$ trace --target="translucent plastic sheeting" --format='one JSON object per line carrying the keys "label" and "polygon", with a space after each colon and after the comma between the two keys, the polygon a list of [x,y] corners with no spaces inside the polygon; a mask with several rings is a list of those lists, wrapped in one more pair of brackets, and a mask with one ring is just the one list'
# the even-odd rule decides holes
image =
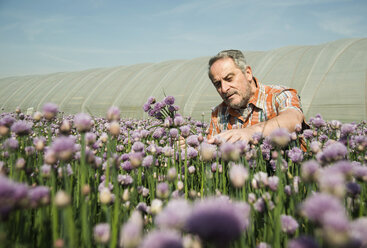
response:
{"label": "translucent plastic sheeting", "polygon": [[[0,103],[2,112],[13,111],[19,106],[24,112],[30,107],[36,111],[41,109],[44,103],[51,102],[58,104],[61,111],[73,114],[81,112],[86,112],[96,116],[105,116],[107,109],[111,106],[116,106],[121,109],[123,118],[146,118],[147,114],[143,112],[142,106],[150,95],[160,100],[166,95],[173,95],[176,99],[176,104],[180,106],[180,113],[198,119],[209,120],[212,107],[220,103],[221,99],[209,80],[207,72],[209,56],[186,60],[180,60],[98,69],[76,72],[67,72],[42,75],[4,78],[0,80]],[[363,120],[367,119],[367,38],[360,39],[345,39],[314,46],[295,46],[285,47],[269,51],[244,51],[248,64],[252,67],[253,73],[263,84],[278,84],[295,88],[300,94],[306,119],[319,113],[327,120],[337,119],[345,122]]]}

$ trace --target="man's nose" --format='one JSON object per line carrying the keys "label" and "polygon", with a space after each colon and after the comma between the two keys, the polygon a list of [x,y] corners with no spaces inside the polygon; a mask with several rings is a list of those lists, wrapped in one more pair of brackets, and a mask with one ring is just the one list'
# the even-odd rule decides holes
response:
{"label": "man's nose", "polygon": [[226,93],[229,89],[230,88],[228,84],[224,81],[222,81],[221,84],[221,88],[223,93]]}

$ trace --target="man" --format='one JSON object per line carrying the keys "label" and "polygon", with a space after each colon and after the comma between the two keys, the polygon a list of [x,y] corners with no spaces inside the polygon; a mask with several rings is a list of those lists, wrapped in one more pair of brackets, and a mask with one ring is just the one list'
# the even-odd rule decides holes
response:
{"label": "man", "polygon": [[224,101],[213,110],[209,127],[208,142],[213,143],[219,140],[222,142],[235,142],[239,140],[250,140],[254,133],[258,132],[266,136],[278,128],[286,128],[289,132],[293,132],[297,125],[301,125],[304,121],[304,117],[296,90],[279,86],[267,86],[263,85],[254,77],[250,66],[246,64],[245,58],[242,52],[238,50],[226,50],[220,52],[209,60],[209,76],[214,86]]}

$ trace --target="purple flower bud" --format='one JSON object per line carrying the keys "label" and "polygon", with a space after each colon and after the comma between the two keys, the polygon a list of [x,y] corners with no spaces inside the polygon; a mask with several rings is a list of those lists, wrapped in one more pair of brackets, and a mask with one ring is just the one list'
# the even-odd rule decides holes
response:
{"label": "purple flower bud", "polygon": [[303,158],[303,151],[297,147],[293,147],[292,149],[288,151],[288,155],[290,159],[291,159],[293,163],[298,163],[302,162]]}
{"label": "purple flower bud", "polygon": [[299,226],[298,222],[291,216],[287,215],[282,215],[280,216],[281,220],[282,231],[288,234],[294,234],[296,230]]}
{"label": "purple flower bud", "polygon": [[174,119],[174,125],[178,127],[184,124],[184,120],[182,116],[178,115],[180,116],[176,116]]}
{"label": "purple flower bud", "polygon": [[109,108],[107,112],[107,117],[108,121],[119,121],[120,119],[120,111],[118,107],[114,106],[113,106]]}
{"label": "purple flower bud", "polygon": [[13,150],[13,151],[17,150],[19,146],[19,142],[15,139],[13,138],[9,138],[5,140],[4,144],[4,148],[8,150]]}
{"label": "purple flower bud", "polygon": [[186,125],[184,126],[182,126],[180,127],[181,135],[186,138],[187,137],[190,135],[190,126]]}
{"label": "purple flower bud", "polygon": [[169,185],[167,183],[163,182],[164,183],[160,183],[157,185],[156,192],[158,198],[164,199],[168,197],[170,192],[169,187]]}
{"label": "purple flower bud", "polygon": [[182,241],[181,235],[177,232],[170,230],[153,230],[145,236],[145,238],[142,243],[140,247],[143,248],[182,248],[184,247]]}
{"label": "purple flower bud", "polygon": [[103,244],[107,244],[110,238],[110,227],[109,223],[100,223],[96,225],[93,230],[94,238],[94,240],[98,243]]}
{"label": "purple flower bud", "polygon": [[339,199],[335,197],[328,194],[322,193],[315,193],[315,194],[310,197],[309,197],[303,202],[301,206],[301,210],[302,214],[309,218],[312,221],[316,222],[320,222],[325,213],[330,212],[336,213],[340,212],[344,212],[344,208]]}
{"label": "purple flower bud", "polygon": [[191,207],[187,201],[183,199],[173,199],[175,200],[170,200],[165,208],[156,216],[155,221],[156,224],[159,228],[164,229],[173,229],[182,230],[188,217],[190,216],[191,212]]}
{"label": "purple flower bud", "polygon": [[187,137],[186,141],[189,146],[195,147],[199,146],[198,135],[189,135],[191,136]]}
{"label": "purple flower bud", "polygon": [[172,96],[169,96],[165,97],[163,101],[165,102],[165,104],[169,105],[173,105],[175,101],[175,98]]}
{"label": "purple flower bud", "polygon": [[203,241],[214,243],[222,247],[227,247],[228,243],[238,238],[241,234],[249,225],[248,219],[250,214],[250,208],[246,203],[240,204],[242,205],[232,203],[226,198],[210,198],[203,201],[198,201],[195,205],[191,214],[186,221],[185,229],[190,233],[197,234]]}
{"label": "purple flower bud", "polygon": [[279,128],[272,132],[269,137],[273,145],[277,147],[285,147],[290,141],[290,135],[288,131],[284,128]]}
{"label": "purple flower bud", "polygon": [[27,121],[21,120],[20,121],[16,121],[11,127],[11,131],[20,136],[31,134],[32,130],[33,123]]}
{"label": "purple flower bud", "polygon": [[92,117],[91,119],[90,115],[84,113],[80,113],[76,115],[75,114],[74,121],[74,125],[79,132],[86,132],[90,130],[93,124],[92,121]]}
{"label": "purple flower bud", "polygon": [[57,138],[53,141],[53,142],[51,146],[52,151],[54,151],[57,157],[58,158],[65,161],[69,160],[72,156],[75,151],[75,141],[73,138],[69,137],[62,136]]}
{"label": "purple flower bud", "polygon": [[292,240],[288,243],[288,248],[319,248],[319,246],[318,244],[313,238],[305,236],[301,236],[297,238]]}
{"label": "purple flower bud", "polygon": [[47,103],[45,104],[44,104],[42,109],[43,113],[43,117],[44,116],[46,120],[51,120],[56,116],[59,111],[58,106],[56,104],[52,103]]}

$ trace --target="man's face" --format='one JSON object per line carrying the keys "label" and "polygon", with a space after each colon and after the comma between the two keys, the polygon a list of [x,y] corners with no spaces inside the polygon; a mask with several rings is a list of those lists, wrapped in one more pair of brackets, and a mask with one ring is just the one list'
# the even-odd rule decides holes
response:
{"label": "man's face", "polygon": [[211,65],[210,71],[211,79],[213,84],[225,103],[232,108],[237,109],[243,108],[247,105],[250,98],[253,94],[254,90],[250,83],[252,79],[251,67],[247,67],[245,75],[235,64],[231,58],[224,58],[218,60]]}

